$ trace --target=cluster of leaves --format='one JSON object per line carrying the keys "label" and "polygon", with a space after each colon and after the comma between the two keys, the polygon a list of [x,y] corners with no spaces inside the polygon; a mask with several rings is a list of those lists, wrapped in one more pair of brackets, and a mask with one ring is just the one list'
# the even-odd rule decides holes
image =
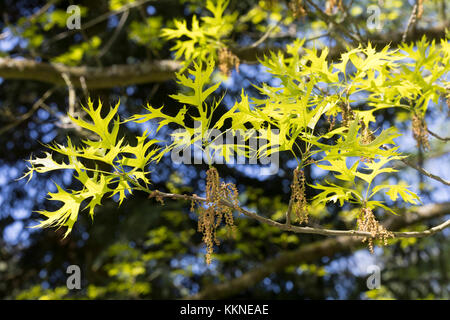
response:
{"label": "cluster of leaves", "polygon": [[172,48],[175,53],[175,57],[184,61],[185,68],[187,67],[196,59],[206,60],[209,55],[216,59],[218,50],[227,47],[223,39],[230,35],[237,17],[237,13],[224,16],[224,12],[230,0],[219,0],[215,1],[209,0],[206,3],[206,9],[211,12],[212,16],[204,16],[199,19],[193,14],[190,30],[185,20],[175,20],[173,29],[165,27],[162,31],[162,37],[167,40],[176,39],[175,44]]}
{"label": "cluster of leaves", "polygon": [[89,209],[89,214],[93,219],[95,207],[101,204],[102,199],[107,195],[111,197],[118,196],[119,205],[126,197],[126,193],[131,193],[135,189],[145,188],[150,182],[147,176],[146,166],[152,161],[157,160],[159,156],[159,148],[153,146],[158,142],[153,139],[149,140],[146,132],[141,136],[137,136],[137,143],[133,146],[124,142],[124,138],[119,139],[120,120],[117,116],[119,103],[109,111],[105,117],[101,117],[102,104],[95,108],[93,102],[89,100],[88,107],[83,109],[93,122],[72,118],[70,119],[81,128],[91,131],[96,135],[92,140],[83,140],[83,144],[79,146],[74,146],[69,137],[66,146],[55,143],[48,146],[51,150],[64,157],[68,160],[60,162],[54,160],[51,153],[46,152],[44,158],[37,157],[29,159],[30,167],[24,177],[32,178],[34,172],[43,173],[58,170],[65,170],[69,169],[74,171],[74,176],[82,185],[81,190],[64,190],[56,184],[57,192],[49,194],[49,200],[63,202],[62,206],[57,211],[38,211],[48,219],[42,222],[36,227],[61,226],[67,226],[65,237],[69,234],[76,220],[81,207],[85,203],[84,209]]}
{"label": "cluster of leaves", "polygon": [[159,39],[159,34],[161,33],[162,21],[162,17],[157,16],[155,17],[150,17],[146,18],[144,22],[140,22],[135,20],[131,22],[130,27],[129,37],[133,40],[142,45],[144,45],[154,50],[158,50],[162,48],[162,43]]}
{"label": "cluster of leaves", "polygon": [[[313,199],[312,205],[334,202],[355,204],[362,209],[371,210],[377,208],[393,212],[383,201],[382,191],[393,201],[401,200],[415,205],[420,199],[403,184],[373,183],[381,174],[394,172],[393,167],[385,167],[393,161],[402,159],[394,140],[399,135],[393,127],[377,132],[375,113],[381,109],[401,107],[415,115],[419,113],[424,117],[430,101],[435,102],[446,94],[447,78],[450,67],[450,46],[445,38],[439,46],[424,39],[413,45],[401,45],[396,51],[387,47],[377,51],[370,43],[344,52],[338,62],[330,63],[327,47],[320,50],[304,47],[304,41],[299,40],[286,47],[286,53],[272,53],[260,61],[270,74],[279,80],[280,85],[274,86],[264,83],[258,89],[263,98],[249,97],[243,90],[240,99],[229,110],[219,115],[217,111],[222,99],[212,99],[211,95],[219,88],[220,83],[210,84],[215,67],[213,48],[222,48],[221,39],[231,32],[235,15],[223,16],[228,1],[207,1],[207,8],[213,13],[213,17],[201,17],[202,25],[194,15],[191,31],[184,21],[177,21],[174,29],[165,29],[163,35],[168,39],[177,38],[175,48],[177,58],[184,57],[186,67],[192,65],[185,75],[184,71],[177,73],[177,81],[185,90],[170,97],[184,106],[175,116],[166,115],[162,109],[147,105],[147,113],[134,115],[128,120],[137,123],[158,120],[158,130],[170,124],[184,130],[172,133],[174,141],[163,148],[157,147],[158,141],[149,138],[146,132],[137,138],[137,144],[133,146],[119,138],[120,120],[116,117],[119,103],[103,117],[101,103],[96,109],[90,100],[87,108],[83,108],[93,122],[72,118],[75,124],[96,134],[97,139],[84,140],[82,146],[74,146],[69,138],[66,146],[55,144],[48,147],[68,160],[57,163],[49,152],[44,158],[29,159],[31,166],[26,176],[31,177],[35,171],[39,173],[67,169],[74,170],[74,176],[82,185],[81,190],[64,190],[57,185],[57,193],[50,193],[50,200],[63,202],[63,206],[54,212],[40,211],[46,218],[38,226],[67,226],[66,236],[71,231],[83,202],[91,215],[105,196],[117,196],[120,204],[129,192],[140,190],[152,194],[146,166],[153,161],[157,162],[168,152],[176,148],[189,148],[198,143],[209,160],[216,155],[224,156],[227,161],[233,153],[249,158],[263,157],[276,152],[289,152],[298,160],[298,171],[311,164],[334,174],[340,184],[328,181],[312,186],[321,192]],[[211,129],[244,133],[244,142],[239,145],[226,143],[211,134]],[[263,141],[255,151],[245,144],[257,132],[265,132],[255,136]],[[329,123],[329,130],[319,130],[318,124]],[[272,129],[280,130],[278,135],[272,134]],[[363,102],[364,109],[354,104]],[[303,201],[302,195],[295,196]]]}
{"label": "cluster of leaves", "polygon": [[80,44],[76,44],[69,47],[68,51],[58,56],[53,59],[55,62],[60,63],[67,65],[76,65],[80,63],[84,57],[93,57],[97,55],[99,51],[99,48],[101,44],[101,40],[97,35],[85,42],[81,42]]}

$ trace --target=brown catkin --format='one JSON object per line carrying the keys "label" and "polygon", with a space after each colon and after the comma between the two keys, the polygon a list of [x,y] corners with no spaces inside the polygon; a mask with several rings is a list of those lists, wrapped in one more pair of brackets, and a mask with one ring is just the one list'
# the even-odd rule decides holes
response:
{"label": "brown catkin", "polygon": [[450,86],[449,86],[447,87],[446,88],[446,96],[444,97],[446,101],[447,107],[448,111],[447,109],[447,117],[450,117]]}
{"label": "brown catkin", "polygon": [[[360,121],[361,127],[362,128],[361,133],[361,141],[360,139],[361,144],[365,145],[371,143],[374,139],[375,141],[375,136],[374,136],[372,131],[367,127],[363,121]],[[363,162],[371,162],[374,160],[371,158],[361,156],[360,159]]]}
{"label": "brown catkin", "polygon": [[211,256],[213,252],[213,246],[221,244],[217,237],[217,230],[221,225],[223,221],[228,228],[229,235],[234,235],[235,231],[235,228],[233,216],[233,209],[223,204],[223,200],[232,204],[236,209],[238,206],[238,192],[236,186],[231,183],[220,183],[220,178],[217,169],[212,167],[207,171],[206,184],[206,202],[203,206],[198,202],[191,202],[191,210],[197,205],[199,215],[198,224],[198,231],[203,234],[203,241],[206,246],[206,261],[208,265],[211,261]]}
{"label": "brown catkin", "polygon": [[328,0],[326,4],[325,14],[332,15],[334,11],[335,10],[333,9],[337,7],[339,10],[343,11],[345,10],[343,6],[342,0]]}
{"label": "brown catkin", "polygon": [[238,73],[239,69],[240,62],[239,58],[226,48],[220,48],[218,52],[219,68],[222,73],[227,76],[230,76],[233,66]]}
{"label": "brown catkin", "polygon": [[449,94],[446,99],[448,109],[448,113],[447,117],[450,117],[450,94]]}
{"label": "brown catkin", "polygon": [[289,8],[292,12],[294,18],[299,18],[305,16],[307,13],[305,9],[303,4],[303,0],[291,0],[289,4]]}
{"label": "brown catkin", "polygon": [[419,115],[414,114],[412,118],[412,128],[413,136],[417,143],[418,147],[423,149],[424,150],[428,150],[430,147],[429,143],[429,139],[427,125],[423,117],[417,116]]}
{"label": "brown catkin", "polygon": [[327,120],[329,124],[329,127],[328,132],[332,131],[334,129],[336,122],[336,117],[333,117],[333,115],[329,115],[331,116],[327,117]]}
{"label": "brown catkin", "polygon": [[153,191],[149,196],[149,198],[155,198],[156,200],[157,201],[162,205],[166,204],[164,203],[164,199],[163,198],[157,191]]}
{"label": "brown catkin", "polygon": [[368,242],[369,249],[371,253],[374,253],[373,246],[374,240],[380,240],[385,245],[387,245],[387,240],[394,237],[394,234],[391,232],[386,230],[376,219],[371,209],[369,208],[361,208],[360,214],[357,219],[357,226],[359,231],[365,232],[369,232],[371,235],[371,237],[364,237],[362,242]]}
{"label": "brown catkin", "polygon": [[423,0],[418,0],[417,3],[417,19],[420,19],[422,17],[423,13]]}
{"label": "brown catkin", "polygon": [[342,119],[343,125],[347,127],[349,124],[349,122],[355,118],[355,115],[349,103],[340,102],[339,105],[340,109],[341,107],[342,115]]}
{"label": "brown catkin", "polygon": [[291,198],[290,200],[292,204],[292,210],[295,214],[299,223],[308,223],[308,215],[307,204],[305,194],[305,178],[303,170],[296,168],[294,171],[293,181],[291,185]]}

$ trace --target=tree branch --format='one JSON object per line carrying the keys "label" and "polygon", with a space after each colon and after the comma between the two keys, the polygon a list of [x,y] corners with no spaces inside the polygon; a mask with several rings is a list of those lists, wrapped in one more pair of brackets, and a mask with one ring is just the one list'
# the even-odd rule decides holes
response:
{"label": "tree branch", "polygon": [[[350,32],[349,30],[339,23],[338,24],[334,18],[335,17],[330,16],[322,11],[320,7],[310,0],[306,0],[307,3],[313,7],[317,11],[315,11],[320,17],[323,21],[328,23],[330,26],[334,27],[350,38],[355,43],[357,43],[359,39]],[[342,39],[338,33],[334,32],[333,34],[337,37],[341,38]]]}
{"label": "tree branch", "polygon": [[[258,214],[236,206],[230,202],[222,199],[220,203],[239,212],[262,223],[270,225],[282,230],[303,234],[315,234],[327,236],[348,236],[373,237],[371,233],[354,230],[337,230],[309,227],[304,227],[294,226],[290,224],[284,224],[262,216]],[[423,237],[431,235],[446,228],[446,227],[450,226],[450,219],[444,223],[428,230],[417,232],[393,232],[395,238],[402,238]],[[162,192],[155,189],[149,196],[158,199],[166,198],[186,200],[192,200],[204,202],[207,202],[207,199],[196,195],[186,195]]]}
{"label": "tree branch", "polygon": [[[424,175],[429,177],[446,185],[450,185],[450,181],[448,181],[427,171],[423,168],[413,163],[406,159],[401,159],[399,160],[405,164],[405,165],[410,167],[418,171]],[[383,145],[382,148],[382,149],[387,150],[389,150],[389,148]]]}
{"label": "tree branch", "polygon": [[401,159],[402,162],[406,165],[418,171],[424,175],[429,177],[446,185],[450,185],[450,181],[444,179],[429,172],[423,168],[419,166],[412,163],[406,159]]}
{"label": "tree branch", "polygon": [[[66,83],[60,74],[67,74],[74,87],[81,88],[80,78],[85,79],[87,87],[91,89],[108,88],[146,83],[162,82],[173,79],[176,72],[180,70],[180,65],[177,61],[169,60],[160,60],[129,65],[114,65],[107,67],[78,66],[74,67],[64,65],[41,62],[29,59],[0,58],[0,78],[9,79],[20,79],[41,81],[64,87]],[[275,51],[283,50],[278,47],[271,47],[261,48],[248,46],[250,47],[234,47],[230,48],[235,55],[237,55],[242,63],[257,63],[258,59],[269,53],[270,50]],[[413,41],[419,39],[424,35],[429,39],[442,39],[445,35],[445,27],[434,28],[421,30],[416,30],[408,35],[406,41]],[[381,35],[370,35],[371,39],[366,39],[381,45],[385,45],[390,44],[394,46],[400,43],[402,39],[402,33],[397,34]],[[341,54],[345,49],[339,46],[330,49],[328,58],[331,60],[335,60],[339,58]]]}
{"label": "tree branch", "polygon": [[80,88],[83,85],[79,82],[81,77],[85,79],[86,85],[89,89],[104,88],[109,88],[119,86],[126,86],[135,84],[166,81],[174,78],[175,72],[179,70],[180,66],[178,62],[170,60],[165,60],[155,61],[151,63],[143,63],[132,65],[115,65],[108,67],[72,67],[59,64],[54,64],[42,62],[38,62],[30,59],[22,59],[0,58],[0,77],[7,79],[18,79],[35,80],[62,86],[66,85],[66,83],[61,75],[66,73],[74,87]]}
{"label": "tree branch", "polygon": [[45,92],[42,97],[37,100],[32,106],[30,110],[24,114],[23,114],[16,119],[16,120],[11,123],[0,128],[0,135],[1,135],[6,132],[19,125],[23,122],[30,118],[35,112],[40,107],[44,104],[45,100],[49,98],[52,95],[56,88],[54,87]]}
{"label": "tree branch", "polygon": [[450,137],[442,137],[428,129],[427,128],[428,133],[437,139],[442,141],[446,142],[450,141]]}
{"label": "tree branch", "polygon": [[[277,272],[291,265],[297,265],[301,263],[311,263],[323,257],[333,257],[335,254],[349,252],[354,248],[362,245],[361,241],[355,237],[347,236],[340,236],[335,238],[331,238],[302,246],[295,250],[282,253],[276,257],[265,262],[258,267],[253,269],[234,279],[228,279],[219,284],[215,284],[205,288],[197,294],[189,297],[186,299],[222,299],[230,297],[239,293],[248,288],[253,286],[272,273]],[[409,226],[430,219],[439,217],[450,213],[450,202],[426,205],[419,208],[416,212],[412,212],[404,216],[398,216],[388,219],[384,224],[386,228],[393,229],[397,229]]]}
{"label": "tree branch", "polygon": [[66,73],[62,73],[61,75],[63,79],[67,86],[69,92],[69,96],[68,100],[69,104],[68,113],[70,116],[74,116],[75,110],[75,103],[76,95],[75,90],[71,81],[69,77]]}
{"label": "tree branch", "polygon": [[413,25],[416,23],[417,13],[418,7],[416,3],[413,7],[411,15],[408,21],[407,26],[402,36],[402,41],[404,42],[406,39],[409,31],[412,25]]}

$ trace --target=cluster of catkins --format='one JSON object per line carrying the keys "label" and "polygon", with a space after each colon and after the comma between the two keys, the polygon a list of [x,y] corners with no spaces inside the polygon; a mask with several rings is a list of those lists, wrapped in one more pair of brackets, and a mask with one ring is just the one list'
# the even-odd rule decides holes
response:
{"label": "cluster of catkins", "polygon": [[289,4],[289,9],[291,10],[294,17],[295,18],[297,18],[302,17],[307,15],[307,13],[303,4],[303,0],[291,0]]}
{"label": "cluster of catkins", "polygon": [[216,232],[222,223],[224,221],[231,235],[234,233],[235,227],[233,217],[233,209],[229,206],[224,204],[225,201],[231,204],[234,208],[238,208],[238,192],[236,186],[231,183],[220,183],[220,178],[217,169],[212,167],[207,171],[206,184],[206,202],[202,204],[193,200],[191,206],[191,211],[195,211],[195,205],[197,205],[199,215],[198,224],[198,231],[203,234],[203,241],[206,246],[206,260],[207,264],[210,264],[214,244],[219,245],[220,243],[217,237]]}
{"label": "cluster of catkins", "polygon": [[342,117],[342,124],[347,127],[349,126],[350,121],[354,120],[355,118],[355,114],[351,107],[349,103],[346,103],[341,101],[339,104],[340,109],[341,107]]}
{"label": "cluster of catkins", "polygon": [[294,171],[293,181],[291,185],[291,197],[290,201],[292,205],[292,210],[295,214],[299,223],[308,222],[308,214],[306,198],[305,193],[305,178],[303,170],[296,168]]}
{"label": "cluster of catkins", "polygon": [[387,245],[387,240],[394,237],[393,233],[385,229],[376,219],[371,209],[369,208],[361,208],[360,214],[357,219],[357,226],[359,231],[365,232],[369,232],[371,235],[371,237],[366,237],[361,241],[366,242],[367,240],[370,252],[373,253],[373,243],[374,239],[382,241],[384,245]]}
{"label": "cluster of catkins", "polygon": [[[375,141],[375,136],[374,136],[372,131],[367,127],[363,121],[361,121],[362,130],[361,135],[361,143],[364,144],[370,144],[374,139]],[[371,158],[361,156],[360,158],[362,162],[371,162],[374,160]]]}
{"label": "cluster of catkins", "polygon": [[328,0],[326,4],[326,6],[325,13],[329,15],[333,15],[336,8],[342,12],[346,11],[345,10],[345,8],[343,6],[342,0]]}
{"label": "cluster of catkins", "polygon": [[419,115],[414,114],[412,120],[412,126],[413,136],[416,141],[419,148],[421,147],[425,150],[427,150],[430,148],[429,141],[427,125],[423,117],[417,116]]}
{"label": "cluster of catkins", "polygon": [[234,54],[229,50],[226,48],[221,48],[218,52],[219,69],[224,75],[229,76],[230,76],[232,68],[234,68],[238,73],[240,63],[240,59]]}

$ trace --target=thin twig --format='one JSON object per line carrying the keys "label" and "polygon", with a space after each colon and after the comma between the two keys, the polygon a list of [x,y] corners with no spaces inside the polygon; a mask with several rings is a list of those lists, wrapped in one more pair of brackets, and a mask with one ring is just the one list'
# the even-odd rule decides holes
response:
{"label": "thin twig", "polygon": [[[255,213],[234,205],[230,202],[222,199],[220,203],[260,222],[279,228],[279,229],[296,233],[307,234],[316,234],[328,236],[339,236],[346,235],[351,236],[372,237],[372,233],[353,230],[337,230],[307,227],[301,227],[283,224],[268,218],[263,217]],[[427,230],[415,232],[393,232],[395,238],[402,238],[423,237],[431,235],[443,230],[450,226],[450,220],[448,220],[443,223]],[[151,192],[149,197],[169,198],[183,200],[193,200],[203,202],[207,202],[207,199],[196,195],[185,195],[181,194],[167,193],[156,190]]]}
{"label": "thin twig", "polygon": [[[116,15],[128,10],[142,5],[152,0],[143,0],[141,1],[132,2],[123,6],[119,9],[114,11],[109,11],[83,24],[83,26],[81,30],[85,30],[107,19],[112,16]],[[63,39],[72,34],[77,32],[79,29],[72,29],[74,30],[65,31],[56,35],[56,36],[42,44],[48,45],[52,43]]]}
{"label": "thin twig", "polygon": [[50,97],[56,88],[56,86],[46,91],[41,98],[36,101],[28,112],[22,115],[15,121],[1,128],[0,129],[0,135],[19,125],[21,123],[25,121],[31,117],[38,108],[42,106],[45,100],[49,97]]}
{"label": "thin twig", "polygon": [[85,99],[88,100],[89,96],[89,92],[87,86],[85,78],[82,76],[79,78],[82,90],[84,95],[85,95]]}
{"label": "thin twig", "polygon": [[281,20],[267,30],[261,38],[256,41],[251,45],[248,47],[253,48],[254,48],[258,46],[260,44],[264,42],[271,34],[280,24],[281,22]]}
{"label": "thin twig", "polygon": [[99,58],[103,56],[110,48],[117,38],[126,22],[129,15],[129,10],[125,10],[120,19],[119,23],[115,30],[113,34],[106,45],[102,48],[98,55]]}
{"label": "thin twig", "polygon": [[446,180],[427,171],[423,168],[419,166],[412,163],[405,159],[401,159],[402,162],[408,166],[415,169],[424,175],[429,177],[442,183],[446,185],[450,185],[450,181]]}
{"label": "thin twig", "polygon": [[68,74],[63,72],[61,75],[65,82],[68,88],[69,94],[69,109],[68,114],[72,116],[74,116],[75,106],[75,91],[72,83]]}
{"label": "thin twig", "polygon": [[56,0],[52,0],[48,2],[36,12],[29,17],[27,18],[28,22],[32,23],[43,14],[48,11],[48,10],[51,6],[57,2]]}
{"label": "thin twig", "polygon": [[433,132],[428,129],[427,128],[428,133],[439,140],[446,141],[444,142],[450,141],[450,137],[442,137]]}
{"label": "thin twig", "polygon": [[[328,15],[322,11],[320,7],[311,0],[307,0],[305,1],[313,7],[314,7],[316,11],[320,16],[322,20],[334,26],[356,43],[358,43],[358,38],[356,37],[348,30],[339,23],[336,22],[334,18]],[[334,33],[335,37],[340,35],[338,33]]]}
{"label": "thin twig", "polygon": [[88,138],[92,139],[92,134],[90,131],[79,126],[74,124],[68,116],[64,114],[62,114],[54,110],[49,106],[43,102],[42,101],[41,106],[41,107],[47,111],[52,115],[60,121],[54,124],[59,128],[66,130],[73,130],[77,132],[81,137]]}
{"label": "thin twig", "polygon": [[[450,181],[444,179],[429,172],[423,168],[411,162],[406,159],[400,159],[401,163],[402,162],[406,165],[418,171],[424,175],[429,177],[446,185],[450,185]],[[383,145],[381,148],[385,150],[389,150],[389,148]]]}
{"label": "thin twig", "polygon": [[417,238],[421,237],[425,237],[431,235],[432,235],[445,229],[450,226],[450,219],[436,226],[429,229],[422,231],[414,232],[394,232],[396,238],[407,237],[417,237]]}
{"label": "thin twig", "polygon": [[416,3],[413,7],[411,15],[408,21],[407,27],[406,28],[403,34],[402,38],[402,42],[405,42],[410,28],[413,24],[415,24],[416,19],[417,15],[417,9],[418,7]]}

